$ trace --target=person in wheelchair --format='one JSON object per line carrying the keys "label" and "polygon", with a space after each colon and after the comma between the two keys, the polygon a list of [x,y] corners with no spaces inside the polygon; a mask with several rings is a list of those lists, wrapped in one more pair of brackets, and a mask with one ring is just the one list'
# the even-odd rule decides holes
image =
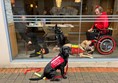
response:
{"label": "person in wheelchair", "polygon": [[94,44],[97,49],[98,52],[103,55],[108,55],[112,53],[115,49],[116,47],[116,43],[112,36],[111,37],[112,33],[112,32],[113,31],[108,28],[109,24],[107,13],[102,10],[104,9],[100,6],[96,6],[95,11],[95,12],[97,16],[97,17],[92,27],[88,30],[86,34],[87,40],[92,40]]}
{"label": "person in wheelchair", "polygon": [[104,9],[100,6],[96,6],[95,11],[96,16],[97,14],[97,18],[96,18],[94,23],[92,27],[87,31],[86,36],[88,40],[92,40],[97,39],[97,38],[100,32],[100,34],[106,34],[107,33],[107,29],[109,25],[107,13],[102,10]]}

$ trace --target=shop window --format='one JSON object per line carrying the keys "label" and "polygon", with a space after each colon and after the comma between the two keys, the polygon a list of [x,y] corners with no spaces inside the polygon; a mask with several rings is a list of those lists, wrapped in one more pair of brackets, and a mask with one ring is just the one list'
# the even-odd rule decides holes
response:
{"label": "shop window", "polygon": [[[12,51],[13,59],[24,59],[41,58],[51,58],[55,56],[59,53],[59,48],[60,48],[65,44],[69,43],[74,44],[78,44],[79,40],[79,36],[80,24],[80,17],[78,17],[79,19],[76,19],[77,16],[76,17],[74,15],[79,15],[80,13],[81,2],[76,2],[73,0],[60,0],[61,2],[60,4],[57,0],[14,0],[14,2],[10,3],[6,1],[6,3],[5,1],[7,12],[9,8],[10,9],[10,13],[7,13],[7,16],[11,15],[11,17],[6,19],[10,19],[8,20],[8,25],[11,24],[11,26],[7,27],[9,28],[9,32]],[[70,57],[76,58],[76,55],[71,55]],[[10,29],[12,25],[13,28],[14,29]],[[46,52],[43,54],[42,56],[42,52]],[[69,16],[71,15],[74,16],[74,17]],[[11,18],[13,20],[9,21]],[[8,6],[9,3],[9,7]]]}
{"label": "shop window", "polygon": [[[59,53],[59,48],[61,48],[65,44],[73,47],[72,52],[73,50],[73,56],[71,53],[70,56],[72,58],[77,58],[79,59],[80,57],[85,58],[85,57],[90,58],[114,58],[118,56],[116,56],[117,50],[116,52],[117,47],[115,43],[117,43],[117,39],[114,37],[117,37],[117,23],[115,19],[109,19],[115,15],[118,12],[114,10],[115,0],[12,0],[15,2],[10,2],[10,0],[5,0],[5,6],[7,15],[9,35],[11,44],[12,54],[13,59],[39,59],[45,58],[43,59],[51,58],[55,56]],[[86,35],[87,30],[91,28],[91,27],[94,23],[94,21],[96,18],[96,16],[94,12],[96,5],[101,5],[110,16],[108,16],[109,20],[109,24],[108,28],[111,29],[112,26],[112,30],[109,30],[108,34],[104,34],[110,37],[107,38],[109,39],[102,40],[101,38],[101,43],[97,42],[97,37],[94,44],[87,40]],[[112,51],[108,56],[104,56],[111,50]],[[103,5],[103,4],[107,4],[107,7]],[[100,38],[105,35],[103,35],[98,38]],[[111,34],[112,31],[112,36]],[[77,49],[79,48],[80,50]],[[91,50],[92,47],[92,52]],[[85,50],[84,52],[82,51]],[[43,56],[42,54],[43,51]]]}

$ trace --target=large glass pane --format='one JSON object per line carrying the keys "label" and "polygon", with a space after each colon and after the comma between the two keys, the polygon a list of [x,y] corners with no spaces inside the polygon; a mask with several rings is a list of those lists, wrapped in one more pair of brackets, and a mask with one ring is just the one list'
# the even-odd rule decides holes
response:
{"label": "large glass pane", "polygon": [[[105,58],[115,58],[117,53],[117,38],[117,34],[118,6],[117,7],[118,0],[10,0],[5,0],[5,5],[7,16],[8,24],[8,28],[9,32],[12,51],[13,58],[22,59],[42,58],[41,53],[41,52],[45,52],[40,49],[44,48],[48,48],[49,52],[50,53],[44,54],[44,58],[50,58],[56,56],[59,52],[59,48],[65,44],[70,44],[77,48],[77,53],[69,56],[76,59],[77,55],[80,57],[88,57],[92,58],[92,57],[96,58],[100,57],[100,58],[104,57]],[[101,32],[95,35],[100,35],[95,37],[95,40],[92,40],[92,45],[88,40],[86,34],[87,31],[95,24],[96,20],[98,17],[95,12],[96,7],[98,7],[101,6],[104,10],[99,16],[104,13],[105,11],[108,16],[108,26],[106,29],[105,33],[101,34]],[[104,18],[100,18],[100,19],[104,19],[103,21],[99,20],[98,22],[102,24],[106,22]],[[105,35],[108,38],[102,39],[100,38],[104,38]],[[92,49],[92,53],[91,50],[91,46],[93,46]],[[53,48],[57,48],[54,51]],[[89,42],[88,44],[84,42]],[[92,35],[91,39],[94,36]],[[104,55],[108,55],[109,56],[104,56]]]}
{"label": "large glass pane", "polygon": [[[81,4],[79,0],[79,2],[74,0],[15,0],[9,1],[11,0],[5,0],[5,6],[7,15],[8,23],[9,27],[8,25],[10,39],[13,58],[14,59],[20,59],[45,58],[51,58],[59,54],[59,48],[60,48],[64,45],[69,43],[70,44],[77,44],[77,46],[80,39],[79,35],[80,31],[80,27],[81,22],[80,18],[81,8]],[[77,57],[75,56],[79,54],[74,54],[76,55],[70,55],[70,57]]]}
{"label": "large glass pane", "polygon": [[[80,36],[82,41],[88,39],[86,40],[92,41],[92,44],[87,47],[89,48],[93,46],[94,46],[94,51],[92,55],[95,58],[116,58],[117,56],[117,47],[118,49],[117,45],[118,41],[117,43],[117,36],[116,34],[118,30],[117,26],[118,18],[117,9],[118,9],[117,5],[118,0],[83,0],[82,15],[81,32],[85,34],[80,34],[82,35]],[[84,35],[84,39],[81,38],[83,38],[82,36]]]}

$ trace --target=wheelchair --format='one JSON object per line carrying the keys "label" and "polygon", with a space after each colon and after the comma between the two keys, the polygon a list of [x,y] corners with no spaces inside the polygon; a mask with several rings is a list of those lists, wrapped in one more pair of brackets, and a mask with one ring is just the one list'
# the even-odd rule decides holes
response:
{"label": "wheelchair", "polygon": [[103,33],[102,29],[101,32],[100,30],[97,37],[95,38],[97,39],[95,43],[94,44],[94,45],[99,53],[103,55],[108,55],[112,53],[114,52],[112,51],[114,51],[116,47],[116,43],[113,37],[112,36],[112,30],[108,28],[109,29],[104,30],[107,32],[103,34]]}

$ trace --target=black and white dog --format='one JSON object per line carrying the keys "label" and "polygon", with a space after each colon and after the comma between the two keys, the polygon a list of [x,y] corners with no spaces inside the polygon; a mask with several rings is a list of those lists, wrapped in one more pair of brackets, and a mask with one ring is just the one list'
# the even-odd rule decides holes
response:
{"label": "black and white dog", "polygon": [[58,68],[61,72],[61,74],[62,78],[66,79],[67,78],[64,73],[64,69],[67,64],[69,56],[70,51],[71,51],[70,47],[66,46],[63,46],[60,50],[60,54],[59,52],[58,56],[54,57],[46,66],[44,69],[44,71],[40,78],[30,78],[30,80],[40,80],[44,78],[42,77],[46,77],[46,78],[51,80],[52,81],[59,81],[59,79],[54,77],[56,77],[56,71]]}

